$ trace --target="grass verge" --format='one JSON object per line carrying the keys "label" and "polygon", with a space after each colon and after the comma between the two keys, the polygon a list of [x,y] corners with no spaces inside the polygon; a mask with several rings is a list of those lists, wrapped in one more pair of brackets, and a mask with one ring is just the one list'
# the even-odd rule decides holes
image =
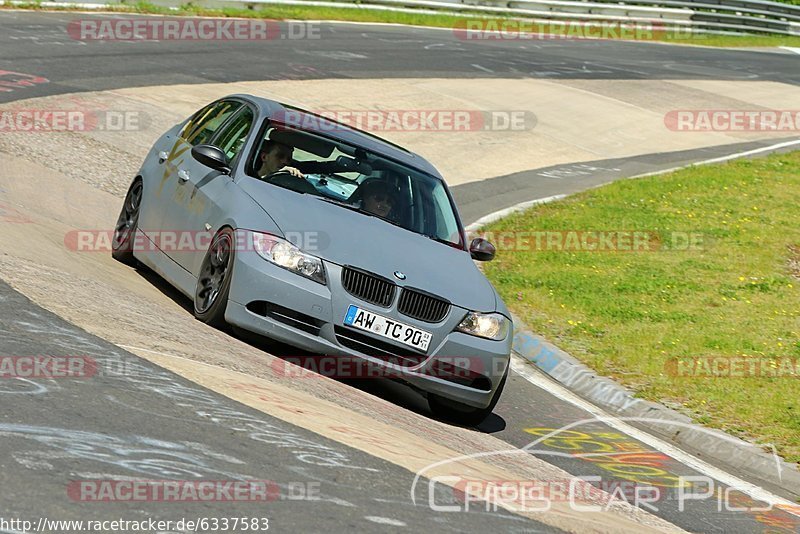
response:
{"label": "grass verge", "polygon": [[[155,14],[181,16],[231,17],[285,20],[328,20],[389,23],[446,28],[464,28],[465,20],[480,21],[488,25],[483,27],[489,29],[493,28],[492,24],[505,19],[501,16],[488,18],[455,16],[444,14],[409,13],[362,8],[345,8],[313,6],[266,5],[256,10],[233,8],[209,8],[188,4],[176,9],[172,9],[147,2],[139,2],[130,4],[107,7],[104,11],[123,13]],[[655,31],[652,36],[644,35],[641,40],[720,47],[776,47],[781,46],[800,47],[800,37],[794,36],[766,35],[745,35],[739,36],[674,33]],[[0,6],[4,8],[39,10],[76,11],[76,9],[67,7],[50,7],[47,2],[37,1],[18,4],[3,1]]]}
{"label": "grass verge", "polygon": [[[639,397],[664,403],[691,415],[696,421],[758,442],[774,444],[788,461],[800,462],[800,208],[800,152],[687,169],[665,175],[620,181],[506,218],[486,228],[499,240],[497,258],[484,269],[513,311],[533,329],[596,370],[634,389]],[[560,251],[544,237],[538,251],[533,237],[525,245],[524,234],[500,233],[529,231],[578,231],[649,231],[659,236],[661,247],[657,252],[580,251],[573,241],[570,251]],[[795,376],[782,367],[781,377],[710,377],[695,365],[698,357],[740,358],[745,364],[765,357],[771,369],[795,361]]]}

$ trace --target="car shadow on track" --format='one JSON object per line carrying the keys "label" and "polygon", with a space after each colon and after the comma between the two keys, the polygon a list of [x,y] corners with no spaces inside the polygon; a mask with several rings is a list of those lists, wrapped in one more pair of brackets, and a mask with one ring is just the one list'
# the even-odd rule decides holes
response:
{"label": "car shadow on track", "polygon": [[[453,426],[459,426],[450,421],[444,420],[433,415],[428,407],[427,401],[422,393],[402,382],[386,378],[361,378],[357,379],[333,377],[334,380],[431,419]],[[297,358],[298,353],[296,348],[238,328],[228,326],[223,332],[282,360]],[[194,310],[192,301],[149,268],[141,265],[136,269],[137,273],[188,313],[193,314]],[[488,434],[499,432],[505,429],[506,423],[503,418],[494,413],[473,429]]]}

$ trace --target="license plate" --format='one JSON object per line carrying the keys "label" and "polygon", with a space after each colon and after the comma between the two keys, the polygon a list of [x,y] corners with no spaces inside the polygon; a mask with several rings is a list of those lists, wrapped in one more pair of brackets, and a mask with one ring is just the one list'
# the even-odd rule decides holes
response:
{"label": "license plate", "polygon": [[354,305],[350,305],[344,320],[344,324],[358,329],[365,330],[389,339],[400,342],[426,353],[433,334],[420,329],[371,312],[360,308]]}

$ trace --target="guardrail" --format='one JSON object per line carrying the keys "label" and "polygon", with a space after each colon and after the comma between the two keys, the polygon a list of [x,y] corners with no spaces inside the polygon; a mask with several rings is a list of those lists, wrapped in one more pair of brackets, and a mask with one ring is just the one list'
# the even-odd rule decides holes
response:
{"label": "guardrail", "polygon": [[[555,21],[579,21],[589,24],[613,23],[618,24],[655,24],[662,29],[674,28],[687,32],[725,34],[745,33],[754,34],[775,34],[800,36],[800,6],[766,0],[632,0],[625,2],[606,0],[573,1],[569,0],[364,0],[200,0],[195,0],[191,4],[206,7],[238,7],[253,9],[270,4],[323,6],[359,9],[374,9],[420,13],[444,13],[466,17],[498,17],[505,16],[537,23],[551,23]],[[80,5],[125,4],[127,0],[78,0]],[[150,0],[157,5],[175,7],[185,4],[187,0]],[[68,0],[58,0],[60,4],[72,3]],[[50,2],[43,0],[40,5],[46,6]]]}
{"label": "guardrail", "polygon": [[672,26],[710,33],[767,33],[800,36],[800,6],[762,0],[634,0],[626,2],[596,0],[588,1],[539,0],[368,0],[374,4],[421,7],[484,15],[495,14],[508,14],[517,17],[532,17],[539,20],[575,20],[622,23],[641,23],[656,22],[660,25]]}

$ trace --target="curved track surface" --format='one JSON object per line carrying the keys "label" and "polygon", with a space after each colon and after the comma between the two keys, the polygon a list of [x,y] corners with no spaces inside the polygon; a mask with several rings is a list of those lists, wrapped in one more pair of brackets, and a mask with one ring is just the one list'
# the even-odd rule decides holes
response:
{"label": "curved track surface", "polygon": [[[261,41],[193,42],[170,41],[156,42],[84,42],[71,39],[65,30],[69,22],[92,15],[4,12],[0,14],[3,32],[0,38],[0,68],[48,77],[52,83],[26,91],[28,97],[88,90],[100,90],[152,85],[282,79],[340,78],[349,79],[388,77],[404,78],[427,77],[469,78],[503,77],[567,79],[644,80],[649,79],[766,80],[800,85],[796,54],[670,46],[662,44],[580,40],[526,41],[467,41],[458,39],[452,31],[388,26],[337,24],[322,25],[319,39]],[[0,95],[0,101],[9,101],[17,95]]]}
{"label": "curved track surface", "polygon": [[[266,510],[277,528],[389,529],[396,528],[595,531],[670,529],[704,532],[797,532],[800,518],[784,511],[746,512],[720,509],[714,500],[680,503],[668,489],[655,506],[615,506],[600,513],[576,512],[561,502],[547,512],[515,514],[508,512],[434,513],[418,486],[416,506],[409,498],[415,473],[495,480],[531,479],[564,480],[570,475],[603,477],[603,488],[626,487],[636,475],[564,451],[576,444],[553,441],[531,445],[543,431],[582,421],[584,452],[637,451],[647,460],[638,467],[640,483],[660,481],[665,489],[674,477],[709,474],[725,489],[726,474],[645,438],[620,424],[596,422],[597,412],[528,369],[517,367],[495,414],[476,431],[432,421],[422,399],[399,385],[374,381],[362,384],[276,379],[270,368],[276,357],[193,321],[183,298],[149,274],[132,272],[100,255],[76,256],[63,251],[62,235],[71,228],[101,228],[114,218],[120,200],[113,194],[70,177],[70,173],[42,158],[26,162],[19,152],[4,155],[0,197],[6,212],[0,222],[0,276],[32,300],[33,304],[5,285],[0,286],[1,330],[0,355],[85,353],[101,361],[127,361],[137,372],[81,382],[17,381],[0,392],[7,407],[0,428],[0,447],[8,461],[3,471],[4,487],[17,487],[16,496],[2,491],[2,509],[19,516],[81,518],[125,512],[137,517],[197,515],[197,508],[164,503],[100,508],[70,500],[65,489],[72,479],[169,478],[262,478],[274,480],[287,496],[291,482],[319,482],[323,501],[282,498]],[[81,43],[66,36],[65,25],[81,15],[0,12],[0,69],[45,78],[47,83],[19,84],[11,73],[0,77],[0,103],[77,92],[176,84],[327,79],[350,80],[357,95],[360,79],[400,78],[756,81],[800,85],[799,57],[788,54],[688,48],[655,44],[589,41],[463,43],[447,31],[323,23],[321,40],[211,43]],[[753,140],[746,145],[625,158],[592,177],[564,182],[540,169],[454,187],[469,220],[522,200],[518,194],[487,196],[512,182],[532,197],[578,190],[618,177],[745,149],[765,142]],[[246,505],[214,505],[199,515],[220,517],[252,512]],[[770,481],[735,473],[770,490]],[[460,456],[478,454],[482,457],[448,462]],[[426,469],[439,460],[445,467]],[[744,496],[736,504],[753,503]]]}

